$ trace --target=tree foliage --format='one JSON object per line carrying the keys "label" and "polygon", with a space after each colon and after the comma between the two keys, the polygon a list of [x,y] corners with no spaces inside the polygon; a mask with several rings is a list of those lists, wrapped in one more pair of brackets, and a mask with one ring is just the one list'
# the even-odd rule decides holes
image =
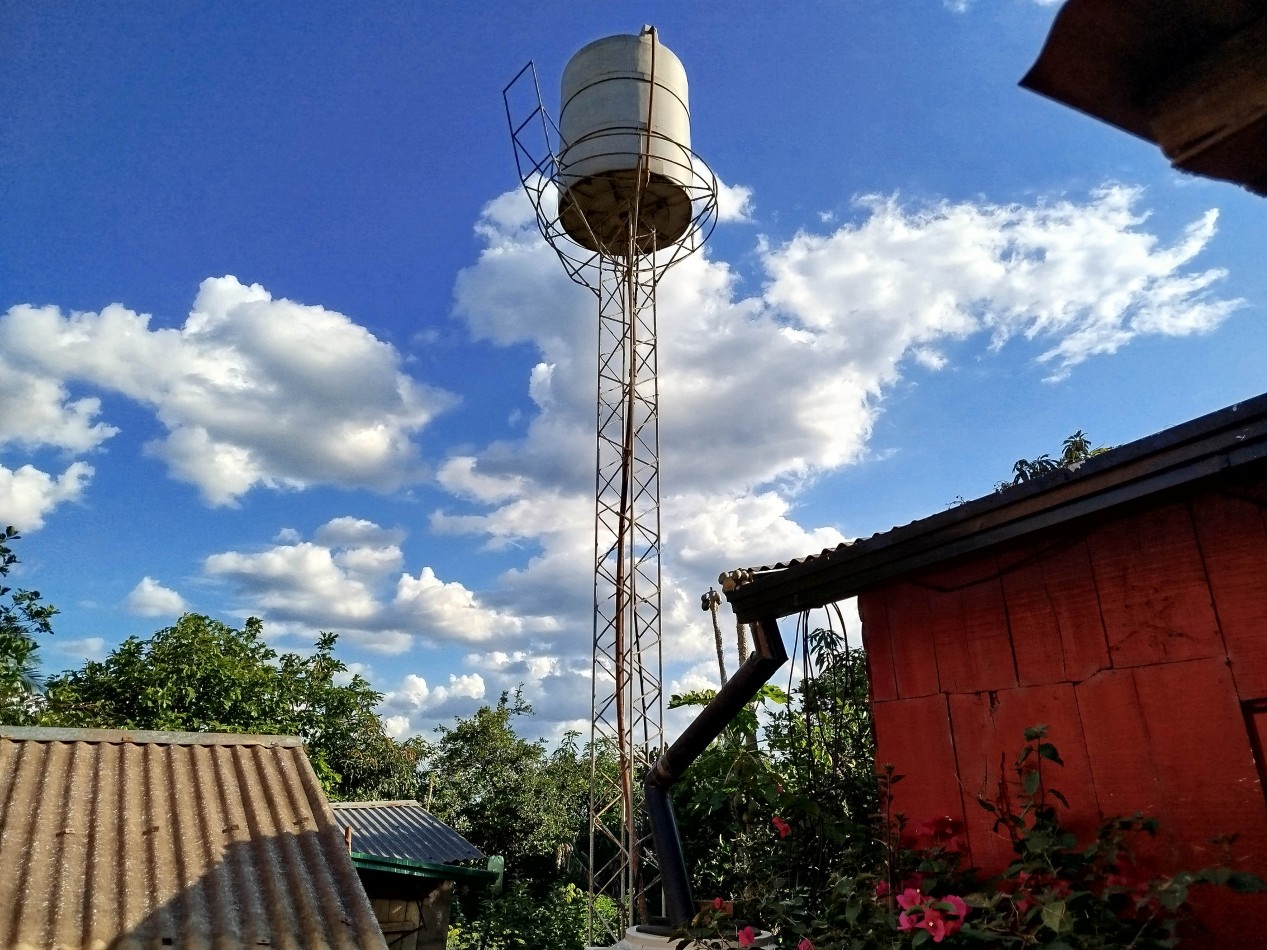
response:
{"label": "tree foliage", "polygon": [[[572,732],[552,751],[543,740],[527,741],[515,731],[514,724],[533,712],[517,691],[513,696],[503,693],[496,705],[485,705],[468,718],[457,717],[451,726],[440,726],[438,739],[422,744],[423,800],[436,815],[488,853],[505,856],[507,887],[501,894],[462,893],[454,909],[455,926],[449,941],[450,950],[504,950],[547,946],[561,950],[580,950],[584,947],[590,902],[584,891],[584,862],[578,857],[588,838],[589,761]],[[594,905],[598,915],[615,915],[611,900],[602,898]]]}
{"label": "tree foliage", "polygon": [[[678,823],[698,897],[730,897],[769,916],[773,909],[761,905],[765,895],[796,893],[801,912],[809,912],[826,898],[819,885],[842,867],[874,860],[876,848],[872,826],[878,800],[868,682],[863,650],[849,647],[841,634],[828,628],[810,631],[802,642],[802,668],[808,672],[790,694],[770,683],[689,769],[674,794]],[[712,695],[709,691],[673,697],[670,706],[703,705]],[[786,860],[771,861],[774,852]]]}
{"label": "tree foliage", "polygon": [[1108,446],[1093,447],[1089,439],[1083,430],[1078,430],[1062,442],[1061,451],[1057,459],[1045,453],[1032,460],[1021,459],[1014,463],[1012,480],[997,483],[996,490],[1000,491],[1032,480],[1062,468],[1073,468],[1084,461],[1109,450]]}
{"label": "tree foliage", "polygon": [[588,766],[577,747],[575,734],[570,734],[551,752],[543,741],[526,741],[515,732],[512,722],[533,712],[517,692],[513,697],[503,693],[496,706],[483,706],[468,718],[456,718],[453,725],[439,727],[439,739],[423,744],[422,781],[431,811],[488,853],[506,857],[508,874],[526,880],[550,881],[568,867],[587,822]]}
{"label": "tree foliage", "polygon": [[[0,583],[0,722],[20,725],[32,722],[35,708],[34,700],[40,685],[38,670],[38,635],[52,635],[51,618],[57,614],[56,608],[42,602],[40,591],[16,590]],[[21,537],[14,527],[8,526],[0,534],[0,578],[6,578],[19,559],[12,549],[12,543]]]}
{"label": "tree foliage", "polygon": [[240,630],[202,615],[186,614],[173,626],[159,631],[146,640],[130,636],[102,661],[88,661],[82,669],[65,672],[48,680],[42,723],[86,727],[297,735],[304,740],[309,758],[329,795],[337,799],[414,798],[417,792],[416,743],[397,743],[386,734],[374,708],[382,697],[359,674],[340,684],[347,666],[334,656],[335,634],[321,633],[312,655],[279,654],[264,641],[262,623],[251,617]]}

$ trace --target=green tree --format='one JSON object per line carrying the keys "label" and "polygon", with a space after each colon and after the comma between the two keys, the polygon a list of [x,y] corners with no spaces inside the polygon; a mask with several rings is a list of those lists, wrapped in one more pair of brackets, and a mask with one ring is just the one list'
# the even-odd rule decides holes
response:
{"label": "green tree", "polygon": [[[488,853],[506,857],[506,888],[500,895],[463,893],[454,909],[455,926],[449,937],[449,950],[511,950],[547,946],[561,950],[581,950],[584,946],[590,902],[583,890],[584,862],[577,855],[588,843],[589,757],[570,732],[553,751],[542,740],[528,741],[516,733],[513,723],[532,714],[531,706],[518,694],[502,694],[496,706],[484,706],[470,716],[438,729],[439,738],[424,745],[423,768],[426,801],[435,814]],[[598,915],[612,917],[616,911],[610,899],[600,898],[594,906]]]}
{"label": "green tree", "polygon": [[513,698],[504,693],[495,706],[484,705],[469,718],[457,718],[452,726],[440,726],[438,740],[423,744],[422,774],[427,798],[435,814],[488,853],[506,857],[508,875],[527,881],[550,882],[569,867],[580,837],[587,828],[588,768],[572,732],[551,752],[543,740],[527,741],[514,732],[513,720],[530,715],[532,708],[517,691]]}
{"label": "green tree", "polygon": [[[807,920],[824,917],[833,898],[825,883],[875,866],[881,855],[874,827],[879,798],[865,653],[847,645],[842,634],[828,628],[808,632],[800,660],[806,674],[789,695],[770,683],[690,768],[675,791],[675,810],[697,898],[734,901],[735,914],[795,934]],[[711,698],[711,690],[672,698],[670,706],[701,705]]]}
{"label": "green tree", "polygon": [[[9,724],[28,724],[33,720],[40,683],[38,671],[38,643],[35,634],[52,635],[51,619],[57,612],[56,608],[42,602],[39,591],[15,590],[0,583],[0,721]],[[0,578],[6,577],[19,561],[10,544],[21,537],[11,525],[0,532]]]}
{"label": "green tree", "polygon": [[186,613],[173,627],[162,629],[146,640],[131,636],[102,661],[88,661],[82,669],[67,671],[48,680],[42,723],[86,727],[297,735],[304,740],[309,757],[328,794],[335,799],[415,798],[417,792],[417,743],[397,743],[386,734],[374,709],[382,697],[358,674],[342,685],[336,681],[347,669],[334,655],[336,635],[321,633],[313,655],[279,654],[264,641],[261,621],[251,617],[240,630],[205,616]]}

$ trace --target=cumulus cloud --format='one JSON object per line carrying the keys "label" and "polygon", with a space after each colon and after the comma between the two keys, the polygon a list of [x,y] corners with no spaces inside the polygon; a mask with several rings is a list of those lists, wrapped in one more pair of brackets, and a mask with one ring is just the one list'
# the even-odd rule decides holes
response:
{"label": "cumulus cloud", "polygon": [[484,699],[486,694],[485,683],[479,674],[449,674],[447,683],[431,687],[423,676],[411,673],[406,675],[397,687],[385,692],[379,707],[390,735],[398,736],[411,732],[421,732],[423,724],[449,715],[467,713],[473,702]]}
{"label": "cumulus cloud", "polygon": [[17,526],[18,530],[33,531],[42,527],[46,516],[55,508],[64,502],[80,500],[94,472],[92,467],[83,462],[73,462],[59,476],[53,476],[28,464],[12,470],[0,465],[0,524]]}
{"label": "cumulus cloud", "polygon": [[178,616],[186,611],[186,602],[179,593],[163,586],[149,576],[145,576],[133,589],[125,600],[125,607],[130,613],[145,617],[168,616]]}
{"label": "cumulus cloud", "polygon": [[751,220],[752,207],[752,190],[746,186],[738,185],[730,185],[718,180],[718,221],[746,221]]}
{"label": "cumulus cloud", "polygon": [[[1060,378],[1091,356],[1113,352],[1140,335],[1178,336],[1211,330],[1241,304],[1214,293],[1223,271],[1188,267],[1213,236],[1217,215],[1213,210],[1192,223],[1173,245],[1146,230],[1138,190],[1111,185],[1080,201],[1064,199],[1019,205],[961,202],[905,207],[893,198],[863,198],[857,219],[823,233],[803,231],[780,243],[763,241],[759,254],[766,280],[760,295],[742,297],[729,265],[698,255],[677,266],[660,283],[659,320],[662,466],[676,490],[742,493],[781,479],[808,477],[862,459],[880,401],[909,365],[941,369],[948,364],[938,344],[980,335],[997,349],[1017,337],[1043,345],[1035,360],[1051,378]],[[533,341],[542,357],[527,384],[538,411],[522,442],[489,446],[477,459],[450,460],[443,471],[455,485],[460,464],[465,494],[482,478],[505,496],[528,489],[587,492],[590,472],[575,462],[592,446],[595,306],[592,296],[571,285],[536,232],[526,202],[508,194],[489,204],[477,230],[488,244],[478,263],[458,276],[454,309],[479,336],[499,342]]]}
{"label": "cumulus cloud", "polygon": [[98,418],[102,406],[97,396],[72,396],[72,387],[120,395],[152,409],[167,434],[149,443],[146,450],[164,461],[173,477],[196,485],[210,505],[227,505],[255,487],[300,489],[316,483],[388,491],[421,477],[422,463],[415,437],[436,414],[452,404],[452,397],[422,384],[403,372],[401,354],[341,313],[272,296],[262,287],[228,276],[203,280],[189,316],[181,328],[150,328],[151,318],[114,303],[97,313],[63,313],[56,307],[15,306],[0,318],[0,377],[18,396],[0,399],[0,443],[87,451],[119,431]]}
{"label": "cumulus cloud", "polygon": [[1218,212],[1211,210],[1189,225],[1171,246],[1142,228],[1148,215],[1135,209],[1143,195],[1136,189],[1111,185],[1081,203],[1066,199],[1023,206],[947,202],[908,211],[892,198],[864,198],[865,219],[827,234],[801,233],[782,245],[766,247],[762,258],[770,278],[763,299],[790,320],[786,333],[832,352],[842,369],[860,371],[873,390],[893,380],[901,360],[940,340],[957,339],[985,331],[996,349],[1017,335],[1047,345],[1037,358],[1058,379],[1090,356],[1112,353],[1140,335],[1182,336],[1212,330],[1242,303],[1214,296],[1212,288],[1225,274],[1221,269],[1184,270],[1214,236]]}
{"label": "cumulus cloud", "polygon": [[403,531],[383,528],[368,520],[343,517],[331,520],[316,531],[312,540],[304,540],[292,532],[263,551],[225,551],[205,558],[204,574],[229,585],[242,608],[286,633],[311,637],[319,629],[341,633],[365,648],[388,654],[401,653],[417,645],[482,642],[495,637],[510,642],[530,632],[550,629],[554,620],[496,608],[458,582],[442,580],[431,566],[423,566],[415,575],[404,569],[404,557],[399,545],[404,537]]}
{"label": "cumulus cloud", "polygon": [[[905,374],[953,370],[949,344],[975,337],[986,351],[1026,345],[1038,372],[1057,380],[1090,358],[1114,352],[1140,336],[1180,336],[1211,331],[1241,304],[1217,295],[1221,270],[1192,266],[1214,235],[1217,213],[1204,214],[1170,241],[1149,230],[1139,190],[1110,185],[1080,199],[1060,198],[1021,204],[954,202],[908,205],[893,197],[864,197],[851,217],[758,245],[761,290],[745,295],[731,266],[700,254],[681,263],[659,283],[658,315],[665,656],[671,670],[705,663],[712,650],[711,626],[698,601],[721,568],[766,563],[831,547],[845,539],[844,526],[801,524],[794,509],[797,495],[817,478],[868,457],[868,440],[885,395]],[[571,283],[537,232],[526,200],[511,192],[488,204],[476,229],[486,248],[456,282],[454,309],[477,337],[499,343],[531,343],[540,357],[523,382],[537,410],[520,438],[453,455],[438,467],[438,481],[464,506],[433,513],[432,530],[480,537],[493,550],[528,544],[532,555],[482,595],[488,603],[533,612],[552,608],[560,630],[537,655],[562,663],[571,686],[547,692],[544,679],[521,669],[529,699],[547,696],[552,717],[577,713],[562,696],[589,696],[578,673],[589,648],[593,561],[593,450],[596,306],[594,297]],[[480,668],[488,683],[498,681],[486,661]]]}

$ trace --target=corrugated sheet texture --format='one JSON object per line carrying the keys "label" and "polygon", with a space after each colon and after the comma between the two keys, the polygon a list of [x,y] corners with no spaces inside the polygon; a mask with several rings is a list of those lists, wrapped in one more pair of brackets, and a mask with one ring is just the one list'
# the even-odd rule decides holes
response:
{"label": "corrugated sheet texture", "polygon": [[485,858],[483,852],[414,801],[392,801],[384,802],[333,803],[335,820],[341,827],[353,829],[352,850],[383,857],[390,857],[431,864],[439,864]]}
{"label": "corrugated sheet texture", "polygon": [[0,946],[24,948],[186,947],[381,948],[385,945],[320,786],[298,740],[287,738],[0,727]]}
{"label": "corrugated sheet texture", "polygon": [[1087,524],[1107,511],[1202,481],[1242,475],[1256,466],[1267,465],[1267,393],[1114,449],[1067,468],[1063,467],[1025,483],[953,507],[926,518],[808,556],[723,573],[719,580],[739,619],[749,621],[820,607],[905,575],[1057,525]]}

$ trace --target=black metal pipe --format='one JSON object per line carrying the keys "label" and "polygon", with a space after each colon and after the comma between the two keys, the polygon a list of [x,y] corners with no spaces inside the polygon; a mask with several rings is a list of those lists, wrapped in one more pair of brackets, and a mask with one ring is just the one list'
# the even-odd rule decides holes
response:
{"label": "black metal pipe", "polygon": [[694,904],[684,856],[673,810],[670,789],[707,747],[757,694],[761,688],[788,658],[774,617],[756,623],[755,650],[671,746],[665,750],[648,773],[644,783],[646,806],[665,893],[667,916],[674,927],[686,926],[694,916]]}

